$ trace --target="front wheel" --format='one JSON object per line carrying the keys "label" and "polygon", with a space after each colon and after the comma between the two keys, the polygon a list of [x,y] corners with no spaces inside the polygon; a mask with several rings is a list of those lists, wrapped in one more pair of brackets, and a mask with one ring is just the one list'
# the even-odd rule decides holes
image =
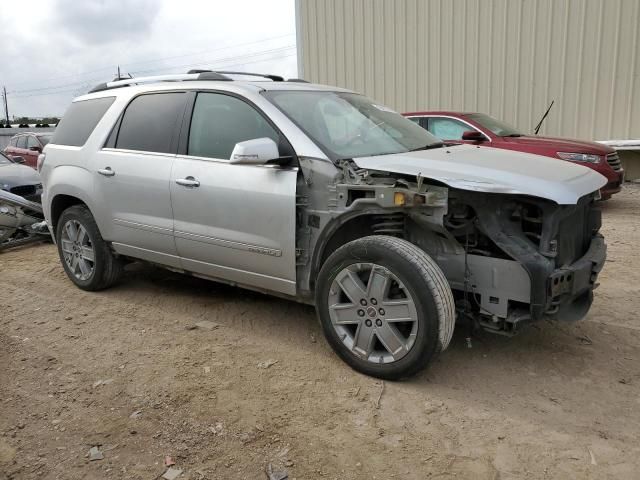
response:
{"label": "front wheel", "polygon": [[347,243],[332,254],[324,264],[320,272],[316,289],[316,308],[326,338],[336,353],[355,370],[377,378],[396,379],[414,374],[426,366],[434,355],[447,347],[451,339],[455,322],[454,300],[450,287],[441,269],[424,251],[404,240],[387,236],[369,236]]}

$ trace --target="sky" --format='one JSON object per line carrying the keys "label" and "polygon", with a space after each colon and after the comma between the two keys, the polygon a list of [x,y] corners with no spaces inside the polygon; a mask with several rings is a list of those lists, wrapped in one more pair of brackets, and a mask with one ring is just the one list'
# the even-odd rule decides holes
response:
{"label": "sky", "polygon": [[10,118],[14,116],[46,117],[62,115],[73,98],[86,92],[99,83],[112,80],[119,64],[122,72],[138,76],[184,73],[193,68],[210,68],[278,74],[288,78],[297,76],[294,0],[0,0],[0,86],[6,86]]}

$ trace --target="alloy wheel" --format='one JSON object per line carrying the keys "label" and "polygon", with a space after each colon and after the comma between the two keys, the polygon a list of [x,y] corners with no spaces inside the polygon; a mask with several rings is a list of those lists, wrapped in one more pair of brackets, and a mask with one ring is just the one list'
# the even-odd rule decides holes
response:
{"label": "alloy wheel", "polygon": [[63,226],[61,238],[61,248],[63,252],[64,259],[71,273],[78,279],[82,281],[88,280],[92,275],[95,268],[95,250],[86,229],[81,223],[76,220],[68,220]]}
{"label": "alloy wheel", "polygon": [[328,301],[329,313],[333,327],[345,347],[360,358],[376,364],[395,362],[405,356],[414,345],[418,329],[418,319],[416,307],[413,299],[406,287],[388,268],[372,263],[356,263],[346,267],[338,273],[331,285]]}

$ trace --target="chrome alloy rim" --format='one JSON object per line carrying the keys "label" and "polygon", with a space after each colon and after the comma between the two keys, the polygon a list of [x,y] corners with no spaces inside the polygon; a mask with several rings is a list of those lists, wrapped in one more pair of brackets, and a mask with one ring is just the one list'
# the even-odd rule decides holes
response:
{"label": "chrome alloy rim", "polygon": [[76,278],[80,280],[85,281],[90,278],[93,273],[95,266],[95,253],[93,245],[85,228],[76,220],[69,220],[64,225],[62,230],[61,247],[65,261],[69,269]]}
{"label": "chrome alloy rim", "polygon": [[346,348],[359,357],[372,363],[381,364],[394,362],[404,357],[414,345],[418,328],[418,319],[414,301],[408,290],[398,278],[386,268],[372,263],[357,263],[348,266],[338,273],[331,285],[328,300],[330,318],[334,329]]}

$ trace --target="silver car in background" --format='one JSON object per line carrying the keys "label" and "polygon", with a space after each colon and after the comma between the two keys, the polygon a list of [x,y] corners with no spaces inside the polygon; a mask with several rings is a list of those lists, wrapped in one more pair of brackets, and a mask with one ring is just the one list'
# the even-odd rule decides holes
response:
{"label": "silver car in background", "polygon": [[390,380],[413,374],[449,345],[457,318],[492,331],[512,335],[524,324],[544,318],[582,319],[591,305],[596,278],[605,261],[605,244],[599,232],[600,214],[593,204],[605,177],[581,166],[527,154],[470,145],[447,147],[425,130],[382,105],[350,91],[267,75],[237,75],[232,72],[195,71],[185,75],[131,79],[104,84],[73,102],[38,163],[44,180],[43,208],[65,270],[77,287],[95,291],[113,285],[121,276],[124,263],[137,258],[187,274],[217,280],[315,305],[325,336],[337,354],[356,370]]}

